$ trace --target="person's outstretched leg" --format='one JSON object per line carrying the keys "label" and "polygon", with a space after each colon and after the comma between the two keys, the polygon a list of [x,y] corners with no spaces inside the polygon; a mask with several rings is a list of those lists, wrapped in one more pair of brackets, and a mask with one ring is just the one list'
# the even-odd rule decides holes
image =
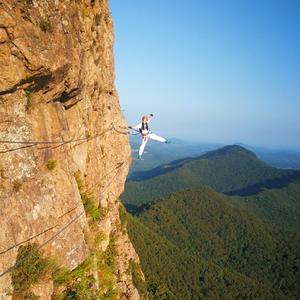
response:
{"label": "person's outstretched leg", "polygon": [[143,153],[148,140],[148,136],[144,137],[142,139],[142,145],[141,143],[139,150],[138,157],[140,160]]}
{"label": "person's outstretched leg", "polygon": [[164,138],[157,135],[153,133],[150,133],[149,136],[150,139],[161,142],[166,143],[168,143],[167,139]]}

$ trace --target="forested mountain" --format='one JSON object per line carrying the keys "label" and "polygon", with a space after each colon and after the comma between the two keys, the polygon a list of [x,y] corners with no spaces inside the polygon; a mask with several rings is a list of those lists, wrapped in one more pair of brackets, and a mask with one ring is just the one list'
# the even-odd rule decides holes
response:
{"label": "forested mountain", "polygon": [[296,299],[299,294],[299,252],[300,182],[297,181],[280,190],[276,189],[265,190],[255,195],[246,197],[234,196],[226,196],[207,187],[179,191],[157,202],[141,206],[135,217],[129,216],[128,221],[128,228],[130,236],[141,259],[142,267],[145,273],[148,284],[148,291],[150,299],[212,299],[221,298],[230,299],[234,298],[253,299]]}
{"label": "forested mountain", "polygon": [[122,196],[122,201],[128,206],[137,206],[166,196],[181,189],[209,186],[220,192],[236,195],[250,195],[255,194],[265,188],[282,188],[300,176],[300,171],[294,170],[283,170],[272,167],[259,160],[254,153],[240,146],[227,146],[217,150],[209,152],[201,156],[194,158],[181,159],[158,167],[149,171],[137,172],[131,175],[131,179],[126,184],[125,192]]}
{"label": "forested mountain", "polygon": [[139,255],[146,278],[148,299],[296,299],[300,291],[299,285],[300,205],[300,171],[278,169],[270,166],[258,159],[254,153],[240,146],[226,146],[198,157],[181,159],[158,167],[149,171],[135,172],[127,183],[123,201],[128,208],[131,204],[134,215],[128,215],[128,232]]}

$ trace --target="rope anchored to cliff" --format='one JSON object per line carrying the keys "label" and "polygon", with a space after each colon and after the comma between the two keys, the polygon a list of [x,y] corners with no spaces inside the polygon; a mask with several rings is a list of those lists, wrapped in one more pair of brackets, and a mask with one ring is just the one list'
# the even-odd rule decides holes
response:
{"label": "rope anchored to cliff", "polygon": [[[47,240],[37,248],[38,250],[40,249],[52,241],[64,231],[85,213],[85,211],[83,211],[79,214],[60,230],[54,235],[49,239]],[[31,251],[24,257],[18,261],[12,266],[0,274],[0,278],[1,277],[10,272],[14,269],[18,267],[26,260],[33,255],[33,251]]]}
{"label": "rope anchored to cliff", "polygon": [[[116,128],[114,124],[112,124],[112,130],[116,131],[118,133],[126,135],[139,135],[139,132],[132,132],[129,130],[127,129],[131,129],[129,127],[119,126],[119,129]],[[121,131],[122,130],[124,131]]]}
{"label": "rope anchored to cliff", "polygon": [[[65,231],[70,226],[84,214],[86,213],[84,209],[78,214],[70,221],[63,227],[47,240],[36,248],[39,250],[52,241],[59,237],[59,235]],[[15,262],[15,264],[7,269],[1,273],[0,272],[0,277],[2,277],[18,267],[26,260],[34,254],[34,250],[30,252],[26,256],[19,260]],[[120,166],[120,164],[115,168],[117,171],[112,178],[101,192],[102,195],[112,184],[112,183],[116,181],[114,180],[120,171],[124,168],[129,165],[130,162],[125,163],[123,162]],[[29,238],[24,242],[10,247],[4,251],[3,250],[0,254],[3,254],[21,245],[22,244],[27,242],[33,239],[34,238]],[[59,225],[57,225],[50,228],[52,229],[57,227]],[[35,236],[36,237],[40,236],[42,233]],[[50,230],[50,229],[49,229],[44,232],[44,233]],[[76,205],[75,210],[77,207]]]}
{"label": "rope anchored to cliff", "polygon": [[[94,136],[89,136],[78,138],[73,138],[68,140],[62,141],[47,141],[43,140],[35,141],[20,141],[4,140],[0,140],[0,144],[10,144],[25,145],[20,147],[14,148],[12,148],[0,151],[0,154],[3,154],[16,151],[18,150],[22,150],[40,145],[53,145],[57,147],[60,147],[67,144],[82,142],[88,142],[92,140],[96,139],[102,136],[106,133],[110,131],[114,131],[120,134],[130,134],[130,132],[128,131],[121,131],[126,127],[118,126],[120,128],[118,128],[112,123],[110,127],[102,132],[98,134],[92,135]],[[39,148],[39,150],[43,149],[45,148]]]}

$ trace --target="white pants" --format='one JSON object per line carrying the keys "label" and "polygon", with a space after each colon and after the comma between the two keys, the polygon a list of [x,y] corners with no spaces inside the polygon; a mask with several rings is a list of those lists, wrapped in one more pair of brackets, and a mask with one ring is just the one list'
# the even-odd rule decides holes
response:
{"label": "white pants", "polygon": [[142,143],[139,149],[139,156],[143,155],[144,149],[147,143],[149,138],[156,141],[163,142],[163,143],[166,142],[166,139],[157,135],[153,133],[149,133],[147,136],[143,137],[142,138]]}

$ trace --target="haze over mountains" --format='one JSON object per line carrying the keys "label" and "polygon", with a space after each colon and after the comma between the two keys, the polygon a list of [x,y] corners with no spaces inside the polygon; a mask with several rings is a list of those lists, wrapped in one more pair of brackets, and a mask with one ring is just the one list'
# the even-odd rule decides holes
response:
{"label": "haze over mountains", "polygon": [[[147,145],[143,161],[134,160],[132,164],[129,176],[129,180],[134,172],[150,170],[160,165],[168,163],[175,160],[190,157],[197,157],[209,151],[215,150],[224,146],[224,145],[217,143],[202,143],[185,141],[178,139],[171,139],[171,144],[166,145],[150,140]],[[255,153],[257,157],[271,166],[286,169],[300,169],[300,150],[276,149],[259,147],[255,147],[241,143],[239,145]],[[140,145],[140,136],[131,136],[130,142],[133,150],[133,157],[137,157],[137,150]]]}
{"label": "haze over mountains", "polygon": [[263,162],[252,152],[240,146],[235,145],[221,148],[197,157],[181,159],[157,167],[151,170],[132,173],[122,197],[123,202],[135,215],[128,215],[127,221],[130,237],[139,255],[148,285],[147,292],[150,299],[213,299],[217,298],[238,299],[296,299],[299,294],[300,210],[300,171],[278,169],[270,166]]}

